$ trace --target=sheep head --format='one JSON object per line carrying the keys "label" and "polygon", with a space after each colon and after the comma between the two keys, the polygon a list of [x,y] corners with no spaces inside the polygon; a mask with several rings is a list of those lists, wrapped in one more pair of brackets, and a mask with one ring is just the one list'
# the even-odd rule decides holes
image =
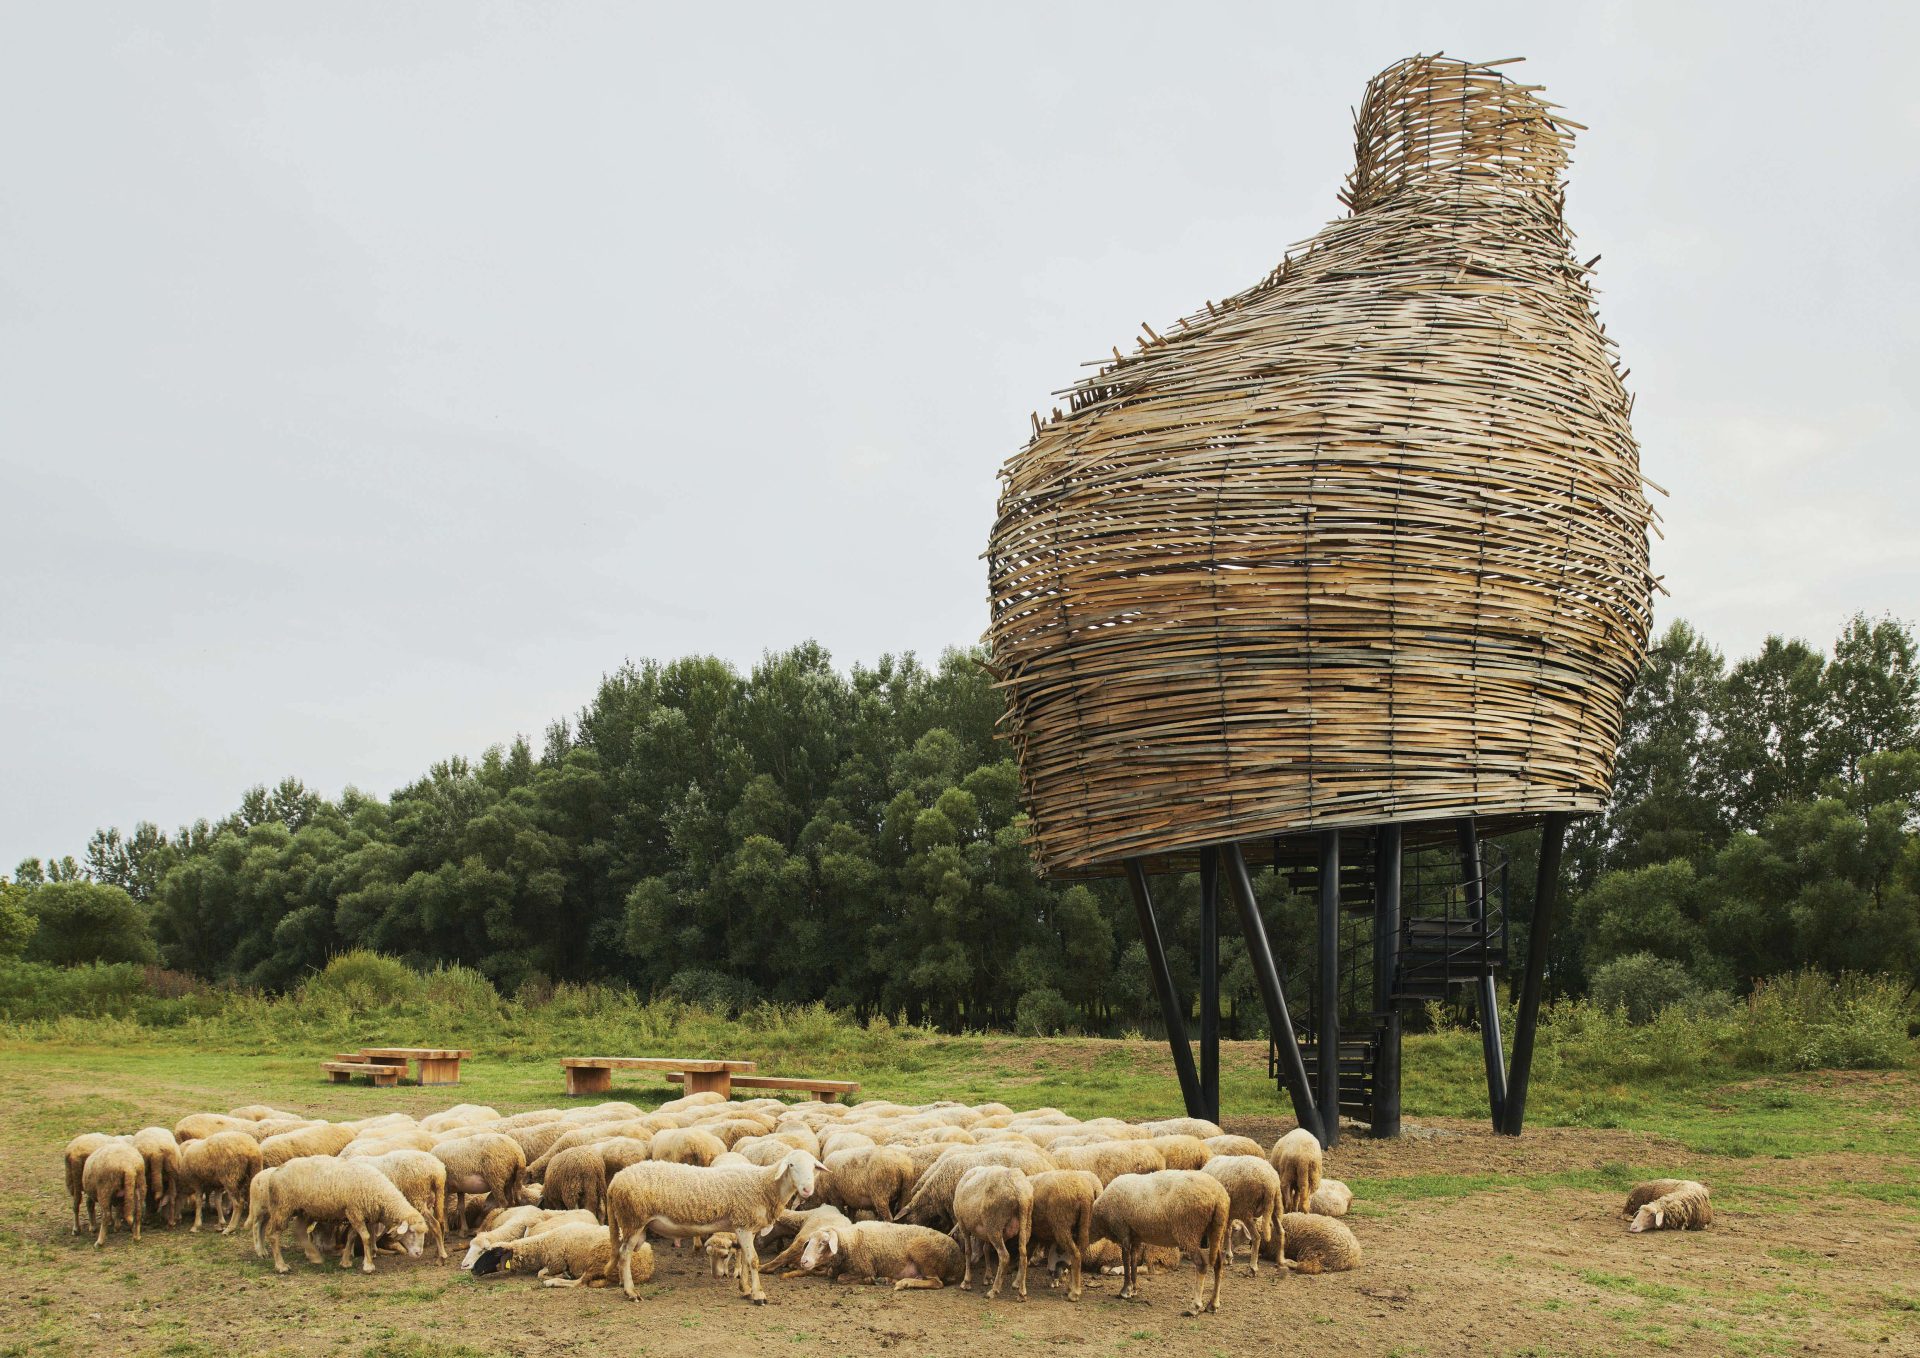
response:
{"label": "sheep head", "polygon": [[796,1149],[781,1159],[776,1166],[776,1182],[782,1186],[781,1208],[785,1208],[795,1201],[809,1197],[814,1193],[816,1175],[825,1168],[823,1163],[807,1151]]}
{"label": "sheep head", "polygon": [[1664,1223],[1664,1210],[1651,1203],[1639,1208],[1629,1228],[1630,1233],[1641,1233],[1650,1229],[1655,1230],[1663,1229]]}
{"label": "sheep head", "polygon": [[840,1234],[836,1228],[826,1228],[815,1234],[809,1241],[802,1253],[800,1264],[801,1270],[812,1270],[824,1261],[837,1255],[840,1250]]}

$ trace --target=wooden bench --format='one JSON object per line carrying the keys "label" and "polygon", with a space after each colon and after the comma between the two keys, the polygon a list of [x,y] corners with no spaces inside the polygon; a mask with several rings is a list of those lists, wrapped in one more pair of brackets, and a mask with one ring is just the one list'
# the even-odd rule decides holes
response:
{"label": "wooden bench", "polygon": [[391,1087],[397,1084],[404,1071],[404,1066],[370,1061],[363,1059],[338,1059],[320,1063],[320,1067],[327,1075],[330,1083],[341,1084],[348,1083],[355,1077],[368,1077],[376,1087]]}
{"label": "wooden bench", "polygon": [[472,1057],[473,1051],[465,1049],[444,1049],[388,1047],[363,1047],[358,1055],[368,1063],[392,1066],[398,1073],[404,1073],[409,1062],[414,1062],[417,1072],[416,1083],[423,1086],[459,1084],[459,1062]]}
{"label": "wooden bench", "polygon": [[[859,1082],[826,1080],[797,1077],[751,1076],[736,1075],[731,1082],[734,1087],[745,1088],[808,1091],[816,1102],[837,1102],[844,1096],[849,1096],[859,1089]],[[677,1073],[669,1073],[666,1079],[672,1083],[681,1083],[685,1077]]]}
{"label": "wooden bench", "polygon": [[755,1069],[755,1062],[712,1059],[617,1057],[570,1057],[561,1059],[568,1095],[604,1093],[612,1089],[612,1070],[629,1069],[677,1072],[689,1093],[712,1091],[729,1098],[734,1076]]}

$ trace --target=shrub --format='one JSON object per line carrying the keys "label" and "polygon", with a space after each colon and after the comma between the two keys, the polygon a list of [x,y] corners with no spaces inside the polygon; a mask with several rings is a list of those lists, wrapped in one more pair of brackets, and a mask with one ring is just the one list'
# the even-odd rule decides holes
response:
{"label": "shrub", "polygon": [[1680,963],[1645,952],[1636,952],[1602,964],[1592,971],[1589,995],[1593,1003],[1602,1010],[1622,1012],[1630,1024],[1646,1024],[1675,1005],[1699,1002],[1705,992]]}
{"label": "shrub", "polygon": [[309,979],[303,989],[303,996],[310,999],[341,1001],[354,1010],[383,1008],[420,999],[425,989],[424,979],[399,960],[370,950],[360,949],[337,955],[331,959],[323,970]]}
{"label": "shrub", "polygon": [[1051,1036],[1074,1028],[1078,1015],[1073,1006],[1053,987],[1036,987],[1023,993],[1016,1004],[1015,1017],[1016,1029],[1022,1036]]}
{"label": "shrub", "polygon": [[752,1006],[758,998],[750,981],[712,970],[695,968],[678,971],[670,979],[663,992],[666,997],[719,1014],[731,1017]]}
{"label": "shrub", "polygon": [[70,880],[39,885],[26,893],[25,903],[39,923],[26,948],[27,959],[64,967],[90,963],[154,963],[158,958],[147,914],[124,890],[116,886],[84,880]]}
{"label": "shrub", "polygon": [[1903,1065],[1913,1060],[1914,1048],[1907,1029],[1916,1007],[1912,990],[1891,977],[1850,973],[1835,976],[1809,969],[1757,982],[1744,1013],[1745,1061],[1776,1069],[1881,1068]]}
{"label": "shrub", "polygon": [[437,966],[425,976],[424,993],[428,1004],[436,1009],[476,1015],[493,1013],[499,1007],[500,997],[491,981],[478,971],[458,964],[442,964]]}

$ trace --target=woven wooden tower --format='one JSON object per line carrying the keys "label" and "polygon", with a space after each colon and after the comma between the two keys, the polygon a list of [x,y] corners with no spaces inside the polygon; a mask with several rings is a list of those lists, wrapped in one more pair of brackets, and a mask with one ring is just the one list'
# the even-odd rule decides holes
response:
{"label": "woven wooden tower", "polygon": [[1493,67],[1425,55],[1398,63],[1371,81],[1356,122],[1356,165],[1341,198],[1349,209],[1251,289],[1194,313],[1083,380],[1007,466],[990,548],[991,662],[1005,692],[1038,868],[1052,876],[1184,866],[1245,841],[1403,825],[1417,838],[1469,824],[1477,836],[1527,825],[1600,810],[1607,798],[1626,694],[1642,660],[1650,623],[1649,518],[1626,394],[1561,213],[1573,123]]}

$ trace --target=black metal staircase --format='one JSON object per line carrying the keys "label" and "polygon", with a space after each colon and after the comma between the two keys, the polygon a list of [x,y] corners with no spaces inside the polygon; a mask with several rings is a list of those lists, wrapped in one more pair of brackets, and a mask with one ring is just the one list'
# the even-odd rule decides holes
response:
{"label": "black metal staircase", "polygon": [[[1383,1042],[1393,1042],[1397,1059],[1398,1024],[1392,1022],[1405,1008],[1449,1000],[1462,985],[1481,986],[1483,996],[1507,963],[1506,915],[1508,867],[1505,853],[1492,841],[1463,839],[1457,847],[1431,846],[1408,852],[1403,861],[1399,921],[1390,982],[1382,996],[1375,953],[1373,862],[1364,847],[1346,859],[1340,877],[1339,1010],[1337,1048],[1339,1112],[1345,1117],[1372,1125],[1376,1116],[1375,1096]],[[1310,1088],[1321,1089],[1319,1037],[1311,1006],[1296,1002],[1293,1016]],[[1310,960],[1292,993],[1303,1000],[1320,993],[1317,965]],[[1317,890],[1311,866],[1289,869],[1294,890]],[[1283,1082],[1280,1046],[1269,1038],[1269,1077]]]}

